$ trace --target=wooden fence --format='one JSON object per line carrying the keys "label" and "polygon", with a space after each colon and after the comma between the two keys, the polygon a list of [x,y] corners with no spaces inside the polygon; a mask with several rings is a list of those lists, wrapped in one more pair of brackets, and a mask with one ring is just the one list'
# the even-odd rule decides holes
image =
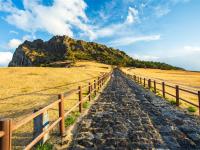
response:
{"label": "wooden fence", "polygon": [[[154,79],[150,79],[150,78],[143,77],[136,75],[131,75],[125,74],[130,77],[136,82],[148,88],[148,89],[152,89],[154,93],[161,92],[162,92],[163,99],[164,97],[165,99],[167,94],[168,95],[175,98],[176,102],[176,106],[180,106],[180,101],[183,101],[193,106],[197,107],[199,111],[199,116],[200,114],[200,91],[192,91],[179,86],[180,85],[170,85],[167,83],[163,81],[164,82],[160,82]],[[198,100],[198,104],[193,103],[190,101],[180,96],[180,93],[181,91],[187,93],[194,95],[197,99]],[[167,87],[174,89],[175,95],[171,93],[166,90],[166,86]],[[161,89],[157,88],[157,85],[160,85],[162,87]]]}
{"label": "wooden fence", "polygon": [[[59,124],[59,128],[61,139],[65,134],[65,118],[77,107],[79,107],[79,111],[81,114],[82,110],[82,103],[88,100],[90,101],[92,98],[92,93],[96,96],[98,89],[99,91],[104,84],[105,84],[109,77],[110,77],[111,73],[104,73],[102,76],[98,77],[97,82],[95,79],[92,83],[90,82],[89,81],[88,85],[82,86],[78,86],[78,89],[70,90],[72,91],[67,92],[67,94],[60,94],[58,95],[58,99],[54,102],[34,113],[29,116],[18,122],[13,122],[12,119],[8,119],[0,120],[0,150],[11,150],[12,148],[12,132],[31,121],[51,108],[52,108],[56,105],[58,105],[59,115],[59,117],[46,129],[40,134],[32,140],[29,144],[25,146],[25,150],[29,150],[30,149],[36,144],[50,131],[58,124]],[[78,98],[79,100],[77,104],[76,104],[72,107],[66,112],[65,113],[64,106],[64,99],[74,93],[76,93],[79,95]],[[83,98],[82,90],[84,89],[88,89],[88,94],[84,97]]]}

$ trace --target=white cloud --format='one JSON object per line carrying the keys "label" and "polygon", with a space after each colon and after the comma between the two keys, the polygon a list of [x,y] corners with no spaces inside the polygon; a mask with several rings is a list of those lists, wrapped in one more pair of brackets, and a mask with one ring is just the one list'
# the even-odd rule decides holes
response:
{"label": "white cloud", "polygon": [[160,39],[160,35],[149,35],[151,36],[147,36],[131,37],[124,37],[114,40],[109,43],[109,45],[114,46],[123,46],[130,45],[137,42],[144,41],[153,41],[158,40]]}
{"label": "white cloud", "polygon": [[[43,5],[41,0],[31,1],[27,0],[23,0],[24,9],[20,9],[15,6],[14,5],[11,0],[4,0],[0,2],[0,11],[7,12],[5,19],[8,23],[13,25],[25,31],[29,32],[33,34],[38,31],[45,31],[53,35],[67,35],[73,37],[74,34],[73,31],[75,28],[80,30],[79,34],[90,38],[92,40],[103,37],[107,37],[112,36],[120,30],[124,30],[130,25],[138,21],[139,19],[138,14],[138,10],[132,7],[129,7],[127,16],[124,21],[118,23],[105,25],[106,26],[92,25],[92,24],[87,17],[85,12],[87,5],[84,0],[54,0],[52,6],[47,6]],[[104,13],[101,13],[101,17],[105,19],[106,17]],[[112,2],[115,3],[115,1]]]}
{"label": "white cloud", "polygon": [[196,52],[200,52],[200,47],[194,46],[184,46],[184,50],[187,52],[192,53]]}
{"label": "white cloud", "polygon": [[162,5],[161,7],[161,5],[156,7],[155,6],[154,10],[157,17],[161,17],[165,15],[166,15],[171,11],[169,7],[167,6]]}
{"label": "white cloud", "polygon": [[134,9],[136,8],[129,7],[128,15],[126,21],[128,23],[134,23],[139,19],[138,14],[138,10]]}
{"label": "white cloud", "polygon": [[8,66],[8,64],[11,60],[13,55],[11,52],[0,52],[0,66]]}
{"label": "white cloud", "polygon": [[93,39],[101,38],[102,37],[106,37],[113,36],[118,31],[124,27],[124,24],[110,24],[112,25],[108,25],[108,26],[96,29],[95,32]]}
{"label": "white cloud", "polygon": [[[122,32],[128,28],[129,26],[130,25],[136,23],[139,19],[138,15],[138,11],[135,8],[129,7],[128,14],[126,18],[127,19],[120,23],[111,24],[104,27],[99,27],[93,28],[94,30],[93,35],[91,39],[95,39],[103,37],[110,37],[117,34],[117,33]],[[127,31],[123,32],[126,33],[127,33]]]}
{"label": "white cloud", "polygon": [[11,30],[8,32],[11,34],[18,34],[18,32]]}
{"label": "white cloud", "polygon": [[161,57],[156,56],[146,55],[141,55],[136,54],[132,55],[133,57],[133,58],[146,61],[155,61],[159,59]]}
{"label": "white cloud", "polygon": [[73,36],[72,28],[75,27],[79,29],[84,32],[86,32],[90,35],[91,34],[90,30],[90,26],[88,26],[86,22],[88,21],[88,19],[85,13],[85,10],[87,6],[84,0],[54,0],[53,5],[51,6],[46,6],[42,5],[41,0],[32,1],[26,0],[23,1],[24,9],[18,9],[17,7],[13,6],[12,2],[9,0],[5,0],[0,2],[0,11],[3,11],[8,13],[8,14],[5,19],[9,23],[25,31],[27,31],[33,33],[37,31],[45,31],[51,34],[56,35],[61,35],[65,34],[66,35]]}
{"label": "white cloud", "polygon": [[9,44],[7,44],[10,49],[15,49],[26,40],[31,40],[35,38],[34,36],[26,35],[21,38],[23,39],[12,39],[7,43]]}
{"label": "white cloud", "polygon": [[8,46],[10,49],[14,49],[18,47],[22,42],[21,40],[17,39],[12,39],[8,42]]}
{"label": "white cloud", "polygon": [[156,3],[156,5],[153,4],[153,1],[148,1],[155,6],[151,7],[153,8],[154,13],[157,17],[161,17],[166,15],[171,12],[173,6],[177,5],[182,3],[182,4],[190,2],[192,0],[170,0],[166,1],[163,1]]}

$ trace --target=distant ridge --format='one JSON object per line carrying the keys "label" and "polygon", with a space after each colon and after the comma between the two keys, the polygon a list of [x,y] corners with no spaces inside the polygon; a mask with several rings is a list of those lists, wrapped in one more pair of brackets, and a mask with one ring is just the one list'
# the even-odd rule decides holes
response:
{"label": "distant ridge", "polygon": [[158,62],[142,61],[133,58],[129,56],[124,52],[104,45],[93,42],[88,42],[81,40],[76,40],[67,36],[54,36],[48,41],[44,41],[40,39],[35,40],[32,42],[26,41],[18,47],[15,51],[12,59],[9,65],[10,67],[19,66],[53,66],[54,63],[57,66],[59,66],[57,62],[62,62],[61,68],[65,63],[69,64],[77,60],[94,60],[103,63],[112,65],[127,66],[147,68],[164,69],[182,69],[177,67],[176,67],[163,63]]}

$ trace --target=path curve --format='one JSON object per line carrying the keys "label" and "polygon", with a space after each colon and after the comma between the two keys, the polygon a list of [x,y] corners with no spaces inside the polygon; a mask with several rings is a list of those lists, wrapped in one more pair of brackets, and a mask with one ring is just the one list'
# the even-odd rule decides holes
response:
{"label": "path curve", "polygon": [[69,148],[74,150],[85,149],[123,149],[162,149],[200,149],[200,118],[189,115],[184,112],[177,109],[164,100],[145,90],[131,80],[126,77],[119,71],[115,69],[114,75],[106,88],[94,105],[92,105],[88,113],[78,125],[77,133],[74,136]]}

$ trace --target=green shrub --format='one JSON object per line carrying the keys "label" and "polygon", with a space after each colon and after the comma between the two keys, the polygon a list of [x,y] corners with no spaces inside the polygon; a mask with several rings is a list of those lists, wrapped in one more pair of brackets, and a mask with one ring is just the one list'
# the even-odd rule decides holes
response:
{"label": "green shrub", "polygon": [[44,143],[46,144],[41,144],[36,147],[36,150],[52,150],[53,149],[53,145],[48,143]]}
{"label": "green shrub", "polygon": [[94,99],[95,98],[95,94],[92,94],[91,98]]}
{"label": "green shrub", "polygon": [[86,109],[90,107],[90,103],[91,102],[87,101],[83,103],[83,108],[87,108]]}
{"label": "green shrub", "polygon": [[154,88],[152,87],[151,86],[150,91],[154,92]]}
{"label": "green shrub", "polygon": [[65,120],[65,126],[69,126],[73,124],[74,124],[75,120],[76,122],[76,117],[72,115],[68,116]]}
{"label": "green shrub", "polygon": [[83,96],[87,96],[88,94],[88,92],[83,92],[82,94]]}
{"label": "green shrub", "polygon": [[75,123],[77,119],[80,115],[80,113],[78,112],[72,112],[72,114],[68,116],[65,120],[65,126],[67,126],[67,127]]}
{"label": "green shrub", "polygon": [[172,99],[173,100],[169,100],[171,105],[176,105],[176,100]]}
{"label": "green shrub", "polygon": [[195,107],[191,106],[190,105],[187,109],[188,111],[193,113],[197,111],[197,109]]}
{"label": "green shrub", "polygon": [[80,112],[76,111],[77,112],[72,112],[72,113],[75,117],[79,117],[80,116]]}
{"label": "green shrub", "polygon": [[162,93],[161,95],[160,92],[157,92],[156,95],[160,97],[163,97]]}

